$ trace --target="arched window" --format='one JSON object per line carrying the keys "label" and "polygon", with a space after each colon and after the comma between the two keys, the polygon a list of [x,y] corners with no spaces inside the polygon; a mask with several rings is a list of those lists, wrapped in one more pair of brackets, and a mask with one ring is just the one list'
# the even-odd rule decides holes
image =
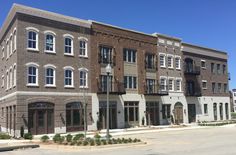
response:
{"label": "arched window", "polygon": [[55,53],[55,36],[56,34],[54,32],[50,31],[46,31],[44,32],[45,34],[45,52],[54,53]]}
{"label": "arched window", "polygon": [[65,87],[74,87],[73,71],[73,68],[71,67],[64,67],[64,83]]}
{"label": "arched window", "polygon": [[64,44],[65,48],[64,51],[65,49],[64,54],[67,55],[74,55],[73,48],[73,36],[68,34],[65,34],[64,37]]}
{"label": "arched window", "polygon": [[13,52],[15,52],[16,51],[17,43],[16,28],[15,27],[13,34]]}
{"label": "arched window", "polygon": [[9,88],[9,73],[7,69],[6,74],[6,90],[10,89]]}
{"label": "arched window", "polygon": [[16,68],[16,64],[14,64],[13,69],[13,87],[17,86],[16,85],[16,73],[17,75]]}
{"label": "arched window", "polygon": [[80,88],[88,88],[88,70],[85,68],[81,68],[80,67],[79,72],[80,76],[79,74],[80,80]]}
{"label": "arched window", "polygon": [[87,43],[88,42],[87,38],[82,38],[84,37],[80,38],[79,39],[79,48],[80,48],[79,52],[79,56],[82,57],[88,57],[87,50],[87,46],[88,48]]}
{"label": "arched window", "polygon": [[12,88],[13,84],[13,80],[12,67],[10,67],[9,72],[9,88]]}
{"label": "arched window", "polygon": [[38,66],[39,68],[38,64],[34,63],[30,63],[26,64],[27,66],[27,85],[30,86],[38,86]]}
{"label": "arched window", "polygon": [[45,86],[55,86],[55,69],[51,67],[47,67],[49,68],[46,68],[46,72],[45,75],[46,73],[45,78]]}
{"label": "arched window", "polygon": [[27,27],[29,28],[26,28],[27,32],[27,48],[30,50],[38,50],[38,34],[39,30],[35,28],[31,27]]}

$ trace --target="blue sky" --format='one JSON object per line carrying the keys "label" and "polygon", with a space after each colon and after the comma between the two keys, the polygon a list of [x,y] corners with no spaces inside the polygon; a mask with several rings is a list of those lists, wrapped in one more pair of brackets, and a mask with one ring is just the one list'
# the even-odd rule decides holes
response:
{"label": "blue sky", "polygon": [[4,21],[13,3],[18,3],[38,8],[63,14],[84,19],[90,19],[99,21],[147,33],[152,33],[156,32],[174,36],[184,39],[182,41],[226,51],[229,56],[229,71],[231,74],[230,88],[236,88],[236,64],[236,0],[157,0],[82,0],[7,0],[0,0],[0,26]]}

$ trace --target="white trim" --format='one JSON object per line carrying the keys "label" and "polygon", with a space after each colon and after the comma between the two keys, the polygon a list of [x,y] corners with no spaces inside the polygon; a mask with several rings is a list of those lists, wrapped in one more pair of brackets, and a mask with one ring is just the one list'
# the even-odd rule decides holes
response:
{"label": "white trim", "polygon": [[68,69],[74,70],[75,69],[71,66],[66,66],[62,68],[65,70]]}
{"label": "white trim", "polygon": [[[167,67],[171,69],[175,68],[174,67],[173,63],[174,57],[175,56],[171,54],[167,54]],[[168,58],[171,57],[171,66],[168,66]]]}
{"label": "white trim", "polygon": [[[55,68],[56,68],[54,65],[52,66],[47,65],[47,67],[45,67],[45,87],[56,87],[56,72]],[[47,84],[47,69],[53,69],[53,84]]]}
{"label": "white trim", "polygon": [[47,68],[50,67],[56,69],[57,67],[55,65],[51,64],[47,64],[43,66],[45,67],[43,68]]}
{"label": "white trim", "polygon": [[[79,57],[86,57],[87,59],[88,55],[88,39],[83,37],[79,37]],[[80,41],[84,41],[85,43],[85,54],[83,55],[80,54],[80,49],[81,49],[80,45]]]}
{"label": "white trim", "polygon": [[39,65],[37,63],[33,62],[29,62],[24,65],[29,66],[34,66],[39,67]]}
{"label": "white trim", "polygon": [[86,68],[83,67],[78,69],[80,71],[82,71],[83,70],[87,72],[90,71]]}
{"label": "white trim", "polygon": [[[207,80],[202,80],[202,89],[206,90],[207,88]],[[206,83],[206,87],[203,87],[203,82],[205,82]]]}
{"label": "white trim", "polygon": [[44,34],[51,34],[55,36],[56,36],[56,33],[50,30],[46,30],[45,32],[44,30]]}
{"label": "white trim", "polygon": [[[174,59],[175,65],[176,70],[181,70],[181,56],[177,55],[175,55],[175,61]],[[179,62],[178,60],[179,64],[179,68],[176,67],[176,58],[179,58]]]}
{"label": "white trim", "polygon": [[[174,89],[175,87],[174,88],[175,84],[174,85],[175,81],[175,78],[173,77],[168,77],[168,89],[171,93],[172,92],[176,89]],[[169,84],[169,80],[172,80],[172,89],[170,90]]]}
{"label": "white trim", "polygon": [[[63,34],[64,38],[64,43],[63,48],[64,46],[64,53],[63,51],[64,55],[70,56],[74,56],[74,37],[71,35],[67,34],[64,36]],[[65,53],[65,49],[66,45],[65,42],[66,44],[65,40],[66,38],[71,39],[71,44],[70,49],[71,47],[71,53]]]}
{"label": "white trim", "polygon": [[88,42],[88,39],[85,37],[78,37],[78,40],[84,40],[84,41]]}
{"label": "white trim", "polygon": [[80,72],[82,71],[86,73],[85,77],[86,79],[85,78],[86,82],[85,86],[78,85],[80,86],[78,87],[83,88],[88,88],[88,69],[86,68],[81,68],[77,69],[79,70],[79,83],[80,85]]}
{"label": "white trim", "polygon": [[160,65],[161,68],[166,68],[166,54],[164,53],[159,53],[159,60],[158,60],[160,63],[160,56],[163,56],[164,58],[164,63],[163,61],[164,65],[161,65],[161,62]]}
{"label": "white trim", "polygon": [[63,36],[64,38],[69,37],[69,38],[74,39],[74,36],[70,34],[64,34]]}
{"label": "white trim", "polygon": [[[201,68],[206,69],[206,60],[201,59],[201,65],[200,63],[201,67]],[[202,67],[202,62],[205,62],[205,67]]]}
{"label": "white trim", "polygon": [[32,27],[27,27],[26,30],[28,31],[32,30],[38,32],[40,31],[36,28]]}
{"label": "white trim", "polygon": [[[176,92],[182,92],[182,78],[180,77],[176,77],[175,80],[176,88]],[[180,89],[181,90],[177,90],[177,84],[176,83],[178,79],[180,82],[180,87],[179,85]]]}

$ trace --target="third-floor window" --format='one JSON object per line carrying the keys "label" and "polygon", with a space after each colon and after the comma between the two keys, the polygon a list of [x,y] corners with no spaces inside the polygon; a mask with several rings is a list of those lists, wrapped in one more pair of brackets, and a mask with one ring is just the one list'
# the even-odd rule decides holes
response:
{"label": "third-floor window", "polygon": [[130,49],[124,49],[123,52],[123,58],[125,62],[134,63],[136,62],[136,50]]}
{"label": "third-floor window", "polygon": [[67,37],[65,39],[65,49],[64,53],[68,55],[73,55],[73,40],[71,38]]}
{"label": "third-floor window", "polygon": [[45,51],[48,52],[55,52],[55,37],[51,34],[46,34],[45,41]]}
{"label": "third-floor window", "polygon": [[132,89],[136,89],[137,87],[137,77],[131,76],[124,76],[124,84],[125,88]]}
{"label": "third-floor window", "polygon": [[34,31],[29,31],[28,34],[28,48],[33,49],[37,49],[38,47],[37,48],[38,40],[38,33]]}
{"label": "third-floor window", "polygon": [[79,44],[80,47],[79,56],[83,57],[87,57],[87,41],[85,40],[80,40],[79,42],[80,46]]}
{"label": "third-floor window", "polygon": [[101,46],[100,45],[100,49],[99,62],[105,64],[111,63],[109,64],[113,63],[113,58],[112,51],[113,51],[111,47]]}
{"label": "third-floor window", "polygon": [[156,67],[155,59],[155,55],[153,54],[146,54],[145,61],[145,68],[150,69],[155,69]]}

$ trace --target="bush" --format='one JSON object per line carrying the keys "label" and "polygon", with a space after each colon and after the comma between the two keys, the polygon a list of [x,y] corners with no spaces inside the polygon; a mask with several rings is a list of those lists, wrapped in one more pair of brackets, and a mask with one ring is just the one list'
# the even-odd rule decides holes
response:
{"label": "bush", "polygon": [[95,139],[100,139],[101,137],[97,132],[94,136]]}
{"label": "bush", "polygon": [[122,141],[119,137],[117,140],[117,143],[121,144],[122,142]]}
{"label": "bush", "polygon": [[85,137],[84,134],[76,134],[73,139],[73,141],[77,142],[78,141],[84,138]]}
{"label": "bush", "polygon": [[95,141],[94,140],[90,140],[90,142],[89,142],[91,146],[94,146],[95,145]]}
{"label": "bush", "polygon": [[27,139],[32,140],[33,139],[33,135],[31,133],[28,133],[24,134],[24,139]]}
{"label": "bush", "polygon": [[65,138],[64,136],[61,136],[59,140],[59,142],[60,144],[64,142]]}
{"label": "bush", "polygon": [[77,146],[79,146],[83,144],[82,141],[77,141]]}
{"label": "bush", "polygon": [[67,142],[71,142],[73,137],[71,134],[67,134],[69,135],[66,135],[66,140]]}
{"label": "bush", "polygon": [[40,138],[42,142],[48,142],[49,138],[47,135],[45,135]]}
{"label": "bush", "polygon": [[109,139],[108,144],[113,144],[111,139],[110,141]]}
{"label": "bush", "polygon": [[132,143],[132,139],[130,137],[128,140],[129,143]]}
{"label": "bush", "polygon": [[73,142],[70,143],[70,145],[75,145],[77,143],[73,141]]}
{"label": "bush", "polygon": [[83,141],[83,146],[86,146],[90,143],[86,140]]}
{"label": "bush", "polygon": [[55,134],[53,138],[53,141],[56,143],[60,141],[61,135],[59,134]]}
{"label": "bush", "polygon": [[5,133],[0,133],[0,139],[10,139],[11,137],[11,136]]}
{"label": "bush", "polygon": [[107,144],[106,140],[102,140],[101,142],[103,145],[107,145]]}
{"label": "bush", "polygon": [[96,140],[95,141],[96,145],[99,145],[97,146],[101,145],[101,143],[100,139]]}

